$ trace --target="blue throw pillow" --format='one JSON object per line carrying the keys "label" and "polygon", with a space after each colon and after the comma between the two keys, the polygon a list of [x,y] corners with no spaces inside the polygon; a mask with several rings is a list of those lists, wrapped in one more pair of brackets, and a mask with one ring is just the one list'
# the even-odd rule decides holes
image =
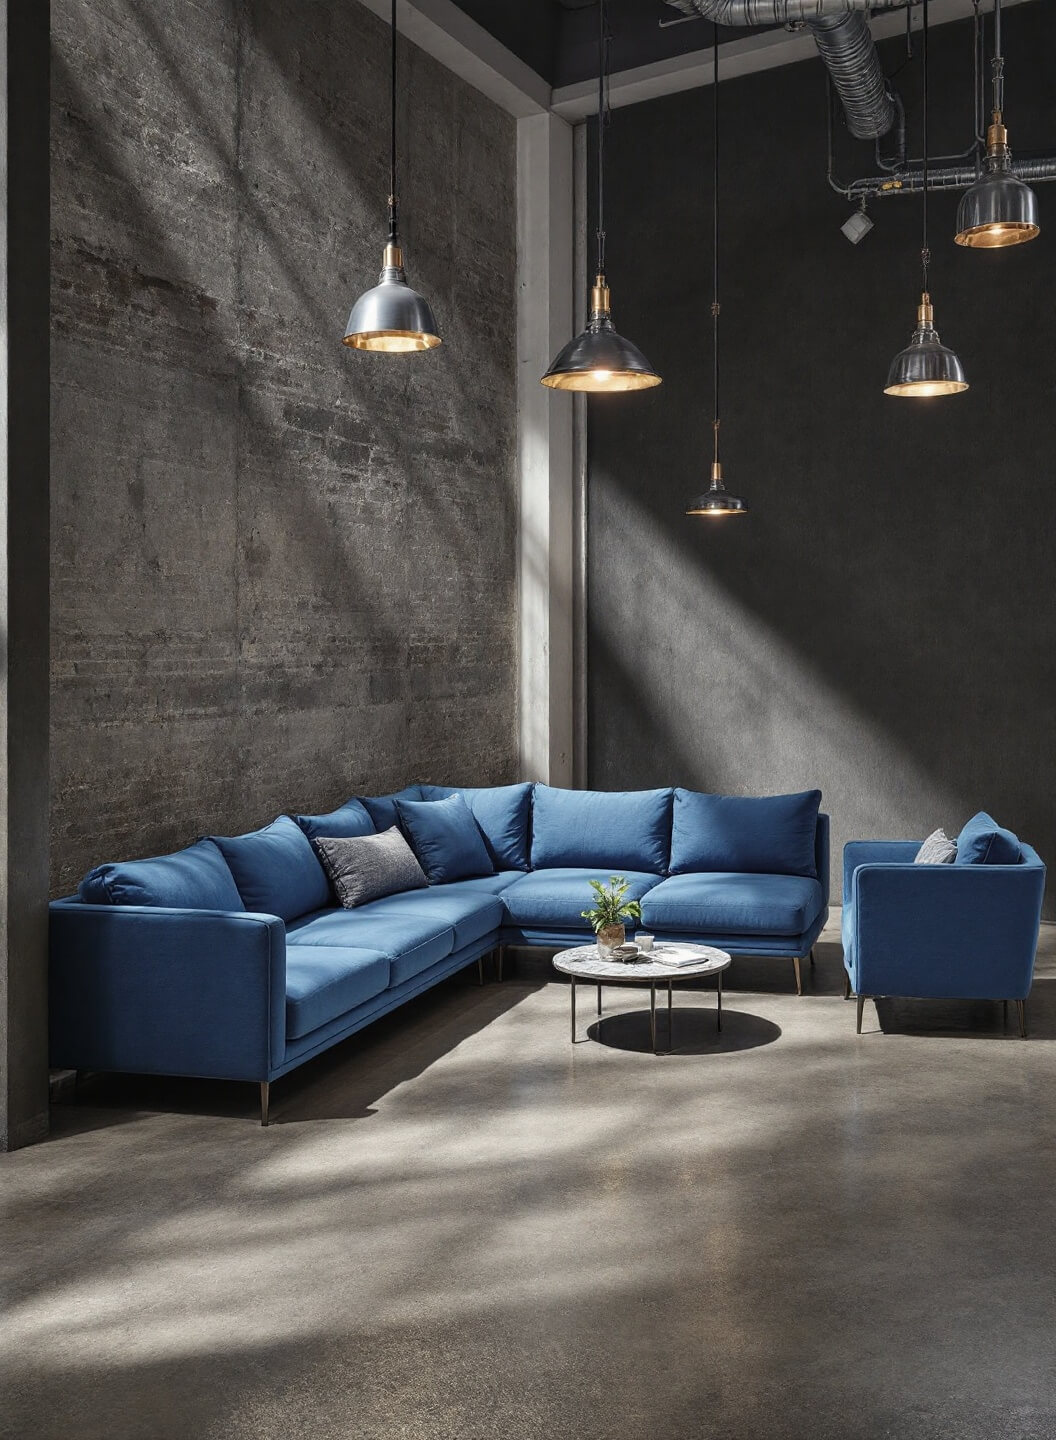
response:
{"label": "blue throw pillow", "polygon": [[481,787],[461,787],[424,785],[420,787],[422,800],[431,801],[446,798],[455,793],[461,794],[482,833],[495,869],[518,869],[526,871],[529,867],[529,839],[533,785],[527,782],[503,786]]}
{"label": "blue throw pillow", "polygon": [[819,790],[765,797],[734,797],[701,793],[678,788],[674,794],[670,868],[671,874],[719,872],[781,874],[817,878],[815,848],[821,794]]}
{"label": "blue throw pillow", "polygon": [[1002,827],[986,812],[978,812],[964,826],[958,837],[955,864],[1016,864],[1022,861],[1022,849],[1018,838],[1010,831]]}
{"label": "blue throw pillow", "polygon": [[672,790],[666,789],[626,792],[604,792],[553,788],[539,783],[534,787],[531,855],[532,869],[556,867],[597,867],[616,871],[631,870],[661,874],[666,872],[670,840]]}
{"label": "blue throw pillow", "polygon": [[310,840],[324,837],[333,838],[354,838],[375,833],[375,827],[368,812],[361,802],[353,798],[334,811],[323,815],[295,815],[294,820]]}
{"label": "blue throw pillow", "polygon": [[165,908],[242,911],[244,906],[231,872],[217,846],[211,840],[202,840],[174,854],[134,861],[104,864],[95,868],[86,875],[79,888],[79,898],[88,903],[153,906]]}
{"label": "blue throw pillow", "polygon": [[401,791],[374,797],[357,797],[369,815],[378,834],[383,833],[394,826],[398,826],[399,820],[396,805],[397,798],[416,801],[421,799],[421,787],[415,784],[406,787]]}
{"label": "blue throw pillow", "polygon": [[229,867],[247,911],[276,915],[285,921],[290,921],[312,911],[328,907],[331,903],[327,878],[310,842],[294,821],[287,816],[280,816],[264,829],[237,837],[213,837]]}
{"label": "blue throw pillow", "polygon": [[494,868],[479,828],[461,794],[457,793],[445,799],[430,801],[396,800],[400,821],[421,866],[432,885],[475,876],[494,874]]}

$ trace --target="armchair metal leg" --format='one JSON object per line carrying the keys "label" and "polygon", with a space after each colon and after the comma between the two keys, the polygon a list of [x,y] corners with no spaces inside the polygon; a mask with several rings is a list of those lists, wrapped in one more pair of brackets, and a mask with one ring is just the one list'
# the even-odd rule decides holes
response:
{"label": "armchair metal leg", "polygon": [[1019,1021],[1020,1034],[1021,1038],[1027,1038],[1025,1000],[1017,1000],[1016,1003]]}
{"label": "armchair metal leg", "polygon": [[794,955],[793,960],[795,976],[796,992],[798,996],[802,996],[802,983],[801,974],[800,957]]}
{"label": "armchair metal leg", "polygon": [[810,968],[813,969],[815,968],[815,952],[812,945],[809,955],[809,960]]}
{"label": "armchair metal leg", "polygon": [[269,1082],[260,1082],[260,1091],[261,1123],[263,1128],[269,1126],[269,1110],[270,1088]]}
{"label": "armchair metal leg", "polygon": [[862,1030],[862,1025],[865,996],[860,993],[857,997],[856,1033],[861,1036]]}
{"label": "armchair metal leg", "polygon": [[851,995],[851,984],[849,972],[845,970],[844,981],[844,1000],[849,999]]}

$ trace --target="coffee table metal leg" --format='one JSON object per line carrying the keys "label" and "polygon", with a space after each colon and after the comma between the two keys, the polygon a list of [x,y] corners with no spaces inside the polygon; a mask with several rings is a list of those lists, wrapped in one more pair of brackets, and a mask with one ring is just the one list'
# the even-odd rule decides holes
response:
{"label": "coffee table metal leg", "polygon": [[600,1019],[602,1015],[602,987],[600,982],[597,987],[597,1013]]}
{"label": "coffee table metal leg", "polygon": [[570,999],[571,1005],[571,1043],[575,1044],[576,1032],[575,1003],[576,999],[576,981],[574,975],[571,978]]}
{"label": "coffee table metal leg", "polygon": [[652,1051],[656,1054],[656,984],[654,980],[650,987],[650,1020]]}
{"label": "coffee table metal leg", "polygon": [[722,1027],[722,999],[723,973],[720,969],[717,976],[717,1028],[721,1033]]}
{"label": "coffee table metal leg", "polygon": [[673,982],[669,977],[668,984],[668,1029],[669,1043],[668,1047],[669,1053],[673,1048],[673,1013],[672,1002]]}

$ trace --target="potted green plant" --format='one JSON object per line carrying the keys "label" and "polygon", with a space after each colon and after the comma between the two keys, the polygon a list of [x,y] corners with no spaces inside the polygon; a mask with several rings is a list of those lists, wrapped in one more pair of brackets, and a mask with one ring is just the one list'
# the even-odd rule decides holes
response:
{"label": "potted green plant", "polygon": [[630,888],[624,877],[612,876],[607,884],[593,879],[589,882],[596,899],[592,907],[581,912],[582,917],[590,922],[597,936],[599,953],[607,955],[626,942],[625,919],[641,920],[641,909],[638,901],[625,899]]}

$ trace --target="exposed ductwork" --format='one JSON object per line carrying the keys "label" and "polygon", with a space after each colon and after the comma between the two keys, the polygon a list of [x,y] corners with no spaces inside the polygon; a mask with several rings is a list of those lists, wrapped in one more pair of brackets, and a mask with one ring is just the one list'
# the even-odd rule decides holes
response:
{"label": "exposed ductwork", "polygon": [[868,24],[867,13],[873,9],[892,9],[904,5],[907,0],[667,0],[668,4],[686,14],[700,15],[718,25],[730,27],[805,22],[811,31],[844,108],[851,133],[859,139],[876,139],[890,131],[897,121],[897,111],[882,70]]}

